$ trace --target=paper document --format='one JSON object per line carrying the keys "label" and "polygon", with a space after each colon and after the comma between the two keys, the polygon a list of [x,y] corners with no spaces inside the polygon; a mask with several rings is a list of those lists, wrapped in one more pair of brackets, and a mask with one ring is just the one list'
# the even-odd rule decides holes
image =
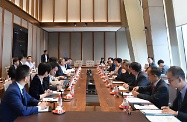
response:
{"label": "paper document", "polygon": [[43,98],[43,101],[52,102],[57,102],[58,100],[58,98],[49,98],[45,97],[47,98]]}
{"label": "paper document", "polygon": [[126,93],[128,92],[123,92],[123,96],[132,96],[132,92]]}
{"label": "paper document", "polygon": [[134,98],[136,97],[132,98],[126,98],[129,103],[140,103],[145,104],[149,104],[151,103],[147,100],[142,99],[138,98]]}
{"label": "paper document", "polygon": [[[53,91],[53,93],[52,94],[61,94],[61,92],[58,91]],[[64,92],[62,92],[63,94]],[[64,90],[63,90],[64,91]]]}
{"label": "paper document", "polygon": [[46,109],[40,110],[37,112],[49,112],[49,105]]}
{"label": "paper document", "polygon": [[177,117],[171,116],[146,116],[149,121],[152,122],[182,122],[176,118]]}
{"label": "paper document", "polygon": [[120,81],[113,81],[113,84],[124,84],[124,82]]}
{"label": "paper document", "polygon": [[118,90],[128,90],[122,86],[117,87],[120,89]]}
{"label": "paper document", "polygon": [[158,108],[154,105],[140,105],[136,104],[133,106],[137,109],[147,109],[151,110],[160,109]]}
{"label": "paper document", "polygon": [[140,110],[143,114],[147,115],[158,116],[173,116],[170,114],[166,114],[162,113],[162,110]]}

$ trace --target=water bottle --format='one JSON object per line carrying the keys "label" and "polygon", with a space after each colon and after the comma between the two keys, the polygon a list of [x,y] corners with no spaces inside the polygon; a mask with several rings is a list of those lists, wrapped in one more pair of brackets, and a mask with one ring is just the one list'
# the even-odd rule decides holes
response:
{"label": "water bottle", "polygon": [[129,102],[125,99],[127,98],[124,98],[123,101],[122,106],[124,107],[124,111],[128,113],[126,114],[131,114]]}
{"label": "water bottle", "polygon": [[118,87],[116,85],[114,88],[114,96],[117,97],[118,97]]}
{"label": "water bottle", "polygon": [[57,105],[62,107],[63,106],[62,103],[62,99],[60,94],[59,94],[57,103],[59,104]]}

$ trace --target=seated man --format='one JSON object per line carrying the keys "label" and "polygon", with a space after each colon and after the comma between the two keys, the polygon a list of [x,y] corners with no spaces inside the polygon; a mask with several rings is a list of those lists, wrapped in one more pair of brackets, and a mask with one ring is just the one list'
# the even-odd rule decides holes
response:
{"label": "seated man", "polygon": [[38,67],[38,74],[36,74],[30,84],[29,93],[31,96],[38,100],[42,99],[47,96],[50,95],[51,95],[52,91],[48,89],[46,90],[44,89],[43,84],[43,78],[48,76],[49,71],[50,73],[51,67],[48,63],[40,63]]}
{"label": "seated man", "polygon": [[62,78],[67,76],[69,74],[66,74],[66,70],[65,65],[66,63],[64,58],[60,58],[62,59],[59,59],[58,63],[59,63],[58,67],[58,71],[56,73],[56,77],[63,76]]}
{"label": "seated man", "polygon": [[116,67],[114,71],[114,74],[118,76],[119,75],[122,73],[122,66],[121,68],[122,59],[120,58],[115,58],[114,61],[114,65],[115,63]]}
{"label": "seated man", "polygon": [[17,68],[16,71],[15,79],[16,81],[11,84],[5,92],[1,100],[0,109],[0,122],[13,122],[17,117],[21,116],[25,116],[38,113],[38,110],[42,110],[46,108],[47,107],[47,103],[45,102],[43,102],[38,105],[38,103],[39,101],[30,96],[26,91],[24,87],[28,82],[30,79],[30,68],[26,65],[22,65]]}
{"label": "seated man", "polygon": [[[168,106],[169,99],[169,95],[168,86],[164,80],[160,78],[161,74],[160,69],[154,66],[150,66],[152,67],[149,67],[147,71],[148,77],[149,81],[150,79],[151,84],[148,86],[140,86],[134,87],[134,89],[132,91],[133,96],[150,101],[152,103],[159,108],[161,108],[163,106]],[[142,94],[142,92],[146,92],[145,91],[149,93],[150,94]]]}
{"label": "seated man", "polygon": [[136,62],[132,62],[130,65],[130,69],[131,73],[135,76],[135,80],[133,82],[129,83],[124,83],[123,86],[128,89],[131,90],[136,86],[146,86],[150,84],[150,82],[147,77],[147,75],[143,72],[141,70],[141,64],[140,64]]}
{"label": "seated man", "polygon": [[122,66],[125,71],[124,73],[122,70],[122,74],[114,79],[116,80],[123,81],[123,82],[131,84],[135,79],[135,77],[130,71],[130,67],[129,67],[131,63],[131,61],[125,60],[124,61],[122,64]]}
{"label": "seated man", "polygon": [[106,70],[110,72],[115,70],[116,65],[113,63],[113,60],[114,59],[110,58],[107,63],[108,63],[109,68]]}
{"label": "seated man", "polygon": [[27,56],[27,62],[26,60],[25,65],[29,66],[31,70],[35,70],[35,62],[32,62],[32,57],[31,56]]}
{"label": "seated man", "polygon": [[161,71],[161,74],[165,74],[166,75],[169,68],[168,66],[164,64],[164,61],[160,59],[159,61],[158,59],[158,64]]}
{"label": "seated man", "polygon": [[160,109],[163,109],[162,112],[167,114],[171,114],[177,117],[180,121],[185,122],[187,122],[187,101],[186,103],[187,99],[187,83],[185,78],[185,74],[183,70],[179,67],[177,66],[173,66],[169,68],[167,74],[168,81],[170,86],[174,88],[177,88],[178,90],[178,94],[174,101],[172,105],[170,109],[168,106],[164,106]]}
{"label": "seated man", "polygon": [[11,66],[10,67],[8,71],[8,74],[12,81],[13,80],[15,79],[15,74],[16,70],[19,65],[19,61],[18,58],[14,58],[13,61],[13,65]]}
{"label": "seated man", "polygon": [[50,71],[48,76],[46,77],[44,77],[43,82],[44,91],[45,90],[49,89],[52,90],[61,90],[62,89],[62,85],[63,81],[55,81],[55,77],[54,77],[56,73],[57,70],[58,72],[58,64],[54,62],[50,62],[49,64],[50,64],[52,69]]}

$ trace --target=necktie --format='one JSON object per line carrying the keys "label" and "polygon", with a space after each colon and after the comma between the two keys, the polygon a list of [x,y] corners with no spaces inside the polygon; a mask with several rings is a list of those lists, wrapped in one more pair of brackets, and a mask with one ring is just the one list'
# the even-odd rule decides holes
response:
{"label": "necktie", "polygon": [[155,87],[156,86],[152,85],[152,95],[154,93]]}
{"label": "necktie", "polygon": [[180,91],[178,93],[178,111],[181,107],[182,101],[182,95]]}

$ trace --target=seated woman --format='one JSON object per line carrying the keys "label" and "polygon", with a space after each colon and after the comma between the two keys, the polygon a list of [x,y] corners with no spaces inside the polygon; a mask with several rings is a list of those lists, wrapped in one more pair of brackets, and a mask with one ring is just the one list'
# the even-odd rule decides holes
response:
{"label": "seated woman", "polygon": [[105,60],[102,56],[100,63],[101,65],[105,65]]}
{"label": "seated woman", "polygon": [[29,94],[36,99],[42,99],[47,96],[50,95],[51,95],[52,91],[48,89],[46,90],[44,90],[43,83],[43,78],[48,76],[49,73],[51,69],[51,66],[47,63],[40,63],[38,67],[38,74],[36,74],[31,82],[29,90]]}

